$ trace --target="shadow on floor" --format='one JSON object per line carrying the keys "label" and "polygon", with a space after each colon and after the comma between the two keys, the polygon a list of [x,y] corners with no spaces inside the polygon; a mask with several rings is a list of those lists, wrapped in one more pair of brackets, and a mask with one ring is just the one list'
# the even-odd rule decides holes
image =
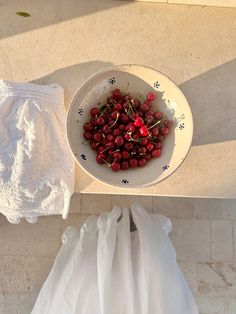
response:
{"label": "shadow on floor", "polygon": [[80,86],[91,76],[97,72],[113,65],[112,63],[104,62],[95,60],[90,62],[82,63],[67,67],[58,70],[46,76],[40,78],[33,81],[34,83],[43,84],[58,83],[64,87],[65,95],[65,104],[66,108],[68,108],[70,100]]}
{"label": "shadow on floor", "polygon": [[[28,1],[10,0],[12,1],[2,0],[0,3],[0,7],[1,25],[5,27],[0,27],[0,38],[3,38],[40,28],[59,23],[72,19],[106,10],[109,10],[116,7],[126,5],[130,2],[126,1],[102,0],[75,0],[63,1],[65,0],[51,1],[37,0],[36,2]],[[19,11],[23,11],[28,13],[32,16],[26,18],[15,14]]]}
{"label": "shadow on floor", "polygon": [[193,145],[200,145],[236,140],[236,59],[235,59],[206,72],[183,83],[179,86],[189,101],[193,115],[194,125]]}
{"label": "shadow on floor", "polygon": [[[69,104],[73,96],[79,87],[91,76],[100,70],[114,65],[111,63],[94,60],[94,61],[78,64],[57,70],[44,77],[42,77],[33,81],[34,83],[43,84],[57,83],[63,86],[65,94],[65,106],[67,110],[69,105]],[[86,187],[94,181],[91,177],[86,175],[86,180],[85,185]],[[79,166],[76,164],[75,170],[77,179],[79,177],[77,173],[79,170]]]}

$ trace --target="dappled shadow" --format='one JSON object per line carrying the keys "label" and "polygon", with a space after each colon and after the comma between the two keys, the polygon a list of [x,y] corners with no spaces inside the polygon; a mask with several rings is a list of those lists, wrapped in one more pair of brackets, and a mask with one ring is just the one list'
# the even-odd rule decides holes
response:
{"label": "dappled shadow", "polygon": [[228,141],[236,139],[236,59],[235,59],[206,72],[183,83],[179,86],[187,98],[188,100],[193,114],[194,126],[193,145],[199,145],[222,142]]}
{"label": "dappled shadow", "polygon": [[[61,0],[50,1],[44,0],[31,1],[7,0],[2,0],[0,3],[0,16],[1,20],[0,33],[0,38],[8,37],[17,34],[59,23],[72,19],[95,13],[105,10],[108,10],[119,6],[128,4],[128,1],[100,0],[67,0],[69,1]],[[23,11],[28,13],[32,16],[26,18],[15,14],[19,11]]]}

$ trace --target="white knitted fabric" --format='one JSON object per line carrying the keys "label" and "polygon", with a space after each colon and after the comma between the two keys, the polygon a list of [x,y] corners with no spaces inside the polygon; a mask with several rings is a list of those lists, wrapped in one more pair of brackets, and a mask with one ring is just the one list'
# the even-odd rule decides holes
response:
{"label": "white knitted fabric", "polygon": [[18,223],[21,218],[25,218],[30,222],[35,222],[40,215],[62,214],[64,219],[67,216],[72,192],[74,187],[74,162],[69,150],[66,138],[65,123],[66,114],[64,107],[64,97],[63,88],[56,84],[44,86],[28,83],[14,83],[0,80],[0,212],[5,215],[10,222],[14,223]]}

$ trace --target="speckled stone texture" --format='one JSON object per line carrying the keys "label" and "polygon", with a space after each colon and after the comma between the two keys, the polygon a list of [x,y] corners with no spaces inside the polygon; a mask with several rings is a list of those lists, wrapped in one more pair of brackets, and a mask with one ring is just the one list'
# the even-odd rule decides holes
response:
{"label": "speckled stone texture", "polygon": [[[0,216],[0,314],[29,314],[32,308],[38,293],[51,268],[56,254],[61,244],[61,235],[67,226],[72,225],[79,227],[90,214],[98,214],[104,211],[108,211],[114,206],[127,206],[133,202],[138,202],[142,204],[151,212],[161,213],[171,218],[173,225],[173,229],[170,236],[175,246],[179,265],[183,272],[196,299],[201,314],[235,314],[236,304],[236,218],[232,212],[233,200],[226,200],[188,199],[160,197],[126,196],[94,195],[82,195],[82,197],[75,197],[72,202],[71,213],[66,221],[57,216],[49,217],[40,217],[38,223],[34,225],[22,222],[18,225],[12,225],[8,223],[4,216]],[[197,208],[205,209],[200,216]]]}

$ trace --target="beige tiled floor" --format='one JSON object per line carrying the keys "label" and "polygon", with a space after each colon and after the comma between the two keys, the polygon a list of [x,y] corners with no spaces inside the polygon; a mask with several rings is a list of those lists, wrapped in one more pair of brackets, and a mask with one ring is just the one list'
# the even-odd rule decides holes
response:
{"label": "beige tiled floor", "polygon": [[140,202],[150,211],[162,213],[170,217],[173,223],[173,229],[170,236],[176,248],[179,264],[185,275],[198,303],[201,314],[236,314],[236,200],[217,200],[169,198],[134,196],[83,195],[82,197],[77,196],[72,199],[71,213],[66,221],[57,216],[40,218],[38,223],[34,225],[22,222],[18,225],[10,225],[2,215],[0,219],[0,314],[29,314],[42,284],[46,278],[60,245],[60,238],[63,231],[69,224],[79,227],[89,214],[97,214],[105,210],[110,210],[113,205],[126,206],[134,202]]}

